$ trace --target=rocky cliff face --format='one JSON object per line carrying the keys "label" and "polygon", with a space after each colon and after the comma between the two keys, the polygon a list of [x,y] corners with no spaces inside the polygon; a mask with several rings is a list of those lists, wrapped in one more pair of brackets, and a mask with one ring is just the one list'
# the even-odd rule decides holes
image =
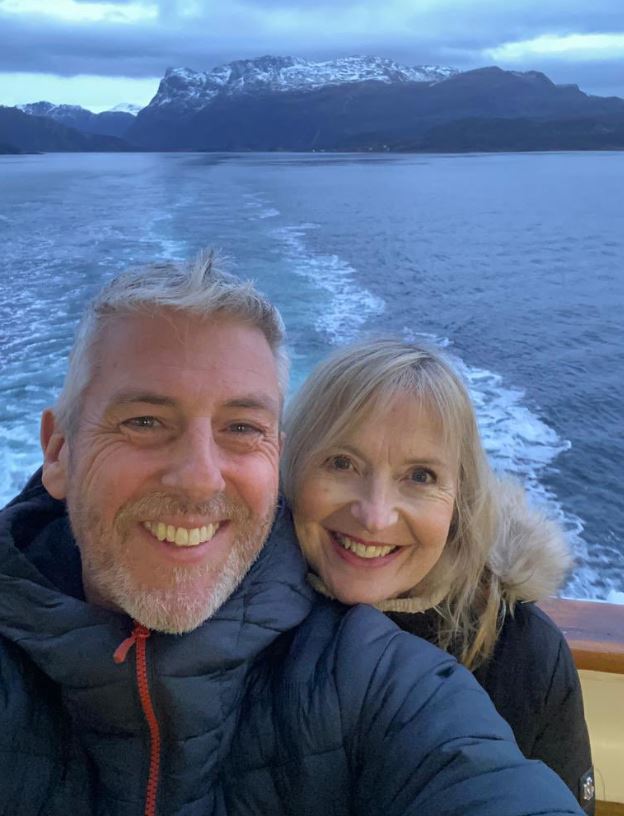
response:
{"label": "rocky cliff face", "polygon": [[347,86],[363,82],[376,82],[385,84],[413,82],[435,83],[455,74],[455,69],[436,66],[424,66],[410,67],[402,66],[388,59],[356,56],[321,62],[313,62],[298,58],[265,56],[257,59],[236,61],[216,68],[209,72],[198,72],[185,68],[172,68],[167,71],[149,108],[174,108],[178,110],[195,111],[204,107],[219,96],[228,97],[246,94],[284,93],[313,91],[329,87]]}

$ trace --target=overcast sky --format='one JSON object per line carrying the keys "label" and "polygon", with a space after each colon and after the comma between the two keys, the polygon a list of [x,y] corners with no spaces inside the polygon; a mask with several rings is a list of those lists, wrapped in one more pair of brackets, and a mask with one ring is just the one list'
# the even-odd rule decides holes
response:
{"label": "overcast sky", "polygon": [[494,64],[513,70],[541,70],[557,83],[573,82],[591,94],[624,96],[624,0],[358,0],[107,0],[0,0],[0,104],[10,105],[41,100],[79,104],[96,111],[124,102],[147,105],[167,67],[182,66],[205,71],[231,60],[271,54],[326,59],[355,54],[383,55],[406,65],[432,64],[449,65],[462,70]]}

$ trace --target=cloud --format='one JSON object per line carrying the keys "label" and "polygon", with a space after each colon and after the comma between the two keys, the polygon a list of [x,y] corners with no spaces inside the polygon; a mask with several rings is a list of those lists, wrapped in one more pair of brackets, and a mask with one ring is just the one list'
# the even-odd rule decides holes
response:
{"label": "cloud", "polygon": [[493,49],[489,52],[493,59],[508,62],[524,62],[529,59],[548,57],[560,57],[577,60],[600,61],[616,58],[624,59],[624,33],[610,34],[587,34],[543,35],[530,40],[506,43]]}
{"label": "cloud", "polygon": [[150,2],[120,2],[116,0],[90,0],[86,3],[79,0],[54,0],[53,4],[45,0],[0,0],[0,11],[9,18],[13,16],[17,18],[38,20],[45,25],[45,21],[64,20],[70,23],[98,23],[104,21],[115,22],[125,24],[137,24],[157,17],[157,10]]}
{"label": "cloud", "polygon": [[463,69],[496,62],[524,70],[574,61],[581,67],[597,62],[605,64],[615,59],[613,35],[622,36],[621,0],[511,0],[377,0],[230,0],[226,2],[202,2],[195,0],[11,0],[0,0],[0,71],[57,74],[61,76],[90,75],[144,78],[162,76],[168,66],[182,66],[204,71],[234,59],[256,57],[267,53],[321,59],[351,54],[379,54],[408,64],[431,63],[448,64]]}

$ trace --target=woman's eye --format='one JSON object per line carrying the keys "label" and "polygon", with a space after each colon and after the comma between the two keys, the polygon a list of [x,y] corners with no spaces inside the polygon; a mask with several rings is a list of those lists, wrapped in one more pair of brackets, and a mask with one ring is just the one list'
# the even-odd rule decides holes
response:
{"label": "woman's eye", "polygon": [[328,465],[331,469],[341,471],[347,471],[353,469],[353,464],[349,457],[342,455],[338,455],[330,458],[327,462]]}
{"label": "woman's eye", "polygon": [[436,480],[435,474],[429,469],[421,467],[417,467],[411,471],[409,477],[411,481],[420,484],[433,484]]}

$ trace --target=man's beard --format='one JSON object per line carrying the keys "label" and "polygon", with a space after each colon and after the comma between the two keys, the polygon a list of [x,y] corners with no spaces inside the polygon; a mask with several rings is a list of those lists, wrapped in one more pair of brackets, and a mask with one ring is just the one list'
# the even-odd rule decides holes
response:
{"label": "man's beard", "polygon": [[[79,495],[70,496],[68,501],[71,526],[80,549],[85,587],[96,602],[121,609],[138,622],[153,630],[173,634],[181,634],[195,629],[215,613],[238,587],[261,551],[273,521],[275,502],[271,506],[271,513],[263,518],[253,515],[249,509],[220,495],[202,504],[188,503],[167,494],[151,494],[135,502],[125,505],[117,515],[112,529],[107,529],[97,511],[82,501]],[[237,531],[225,560],[214,566],[209,560],[201,565],[171,567],[164,564],[160,576],[165,586],[142,585],[125,562],[123,555],[129,543],[130,532],[143,520],[157,518],[164,515],[191,515],[215,519],[226,519]],[[199,583],[203,592],[196,591]]]}

